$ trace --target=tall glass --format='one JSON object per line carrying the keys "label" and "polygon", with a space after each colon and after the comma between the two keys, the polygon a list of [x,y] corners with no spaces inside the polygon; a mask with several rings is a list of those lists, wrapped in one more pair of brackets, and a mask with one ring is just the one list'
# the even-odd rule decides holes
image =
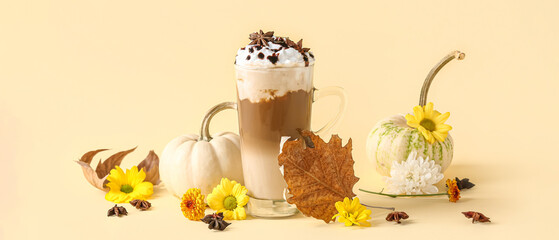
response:
{"label": "tall glass", "polygon": [[328,130],[339,120],[345,108],[346,97],[343,89],[336,87],[329,87],[318,90],[313,87],[313,65],[302,67],[252,68],[236,65],[237,95],[237,104],[244,182],[249,192],[251,199],[248,205],[248,212],[252,215],[265,217],[288,216],[296,213],[296,208],[286,202],[285,190],[287,186],[280,171],[277,158],[280,150],[281,136],[299,137],[297,129],[310,130],[313,99],[334,94],[341,99],[339,110],[335,117],[326,124],[318,133]]}

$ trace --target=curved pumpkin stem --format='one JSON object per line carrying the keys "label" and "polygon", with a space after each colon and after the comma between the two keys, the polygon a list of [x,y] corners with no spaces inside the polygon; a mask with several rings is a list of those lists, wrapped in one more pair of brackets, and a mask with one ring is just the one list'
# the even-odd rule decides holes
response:
{"label": "curved pumpkin stem", "polygon": [[422,87],[419,101],[419,105],[421,106],[425,106],[427,101],[427,95],[431,84],[435,76],[447,63],[456,58],[456,59],[461,60],[465,58],[465,53],[459,52],[461,51],[453,51],[442,59],[439,63],[433,67],[427,76]]}
{"label": "curved pumpkin stem", "polygon": [[233,102],[223,102],[211,108],[206,114],[202,122],[200,133],[200,137],[199,141],[210,141],[212,138],[209,132],[209,125],[211,120],[217,113],[227,109],[235,109],[237,108],[237,104]]}

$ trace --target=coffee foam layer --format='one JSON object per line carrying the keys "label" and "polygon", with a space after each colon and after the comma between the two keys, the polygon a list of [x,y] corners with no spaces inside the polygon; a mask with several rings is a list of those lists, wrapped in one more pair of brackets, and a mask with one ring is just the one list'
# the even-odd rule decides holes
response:
{"label": "coffee foam layer", "polygon": [[259,69],[248,69],[237,66],[236,71],[237,86],[238,96],[240,100],[248,99],[250,101],[255,103],[257,102],[269,100],[286,95],[289,92],[302,90],[309,92],[312,90],[312,82],[313,66],[305,67],[281,68]]}

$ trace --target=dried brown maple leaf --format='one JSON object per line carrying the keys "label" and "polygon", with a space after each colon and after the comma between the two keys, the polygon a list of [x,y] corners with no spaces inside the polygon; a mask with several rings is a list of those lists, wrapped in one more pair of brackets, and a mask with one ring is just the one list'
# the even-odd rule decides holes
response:
{"label": "dried brown maple leaf", "polygon": [[[307,216],[311,216],[315,218],[323,220],[328,223],[337,212],[334,204],[338,201],[342,201],[346,197],[352,198],[356,196],[353,192],[353,186],[360,179],[355,176],[353,167],[354,163],[351,153],[352,147],[352,142],[350,138],[346,146],[342,147],[342,141],[337,135],[333,135],[327,144],[320,137],[315,135],[310,131],[305,130],[301,132],[302,138],[288,141],[283,145],[282,152],[278,157],[279,165],[283,166],[284,178],[288,186],[288,190],[293,196],[286,200],[291,204],[295,204],[300,211]],[[310,139],[315,147],[307,147],[308,143],[305,145],[305,138]]]}
{"label": "dried brown maple leaf", "polygon": [[[108,150],[109,149],[100,149],[88,152],[83,155],[77,163],[82,167],[83,174],[88,182],[95,187],[101,190],[108,191],[105,185],[107,182],[106,178],[112,169],[120,165],[124,157],[135,150],[136,148],[129,149],[131,150],[122,151],[112,155],[104,161],[99,160],[99,162],[95,170],[90,165],[94,156],[100,152]],[[148,155],[145,160],[141,162],[138,166],[139,169],[143,168],[146,173],[146,181],[151,181],[155,186],[159,181],[159,173],[158,168],[159,160],[156,154],[151,151]]]}

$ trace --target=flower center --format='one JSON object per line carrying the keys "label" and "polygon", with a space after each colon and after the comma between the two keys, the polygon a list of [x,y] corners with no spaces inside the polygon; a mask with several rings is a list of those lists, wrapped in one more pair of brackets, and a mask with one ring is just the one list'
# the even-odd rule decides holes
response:
{"label": "flower center", "polygon": [[413,174],[412,173],[408,173],[406,176],[406,179],[412,181],[414,180]]}
{"label": "flower center", "polygon": [[194,207],[194,202],[192,200],[188,200],[186,204],[187,208],[189,208],[190,209]]}
{"label": "flower center", "polygon": [[432,120],[428,119],[423,119],[422,121],[421,119],[420,125],[424,127],[426,130],[430,131],[434,131],[436,127],[436,125]]}
{"label": "flower center", "polygon": [[235,197],[231,195],[229,195],[224,199],[223,204],[225,208],[225,209],[230,210],[234,210],[237,206],[237,201]]}
{"label": "flower center", "polygon": [[127,194],[132,192],[133,191],[133,187],[131,185],[127,184],[123,185],[122,185],[120,189],[121,192],[127,193]]}

